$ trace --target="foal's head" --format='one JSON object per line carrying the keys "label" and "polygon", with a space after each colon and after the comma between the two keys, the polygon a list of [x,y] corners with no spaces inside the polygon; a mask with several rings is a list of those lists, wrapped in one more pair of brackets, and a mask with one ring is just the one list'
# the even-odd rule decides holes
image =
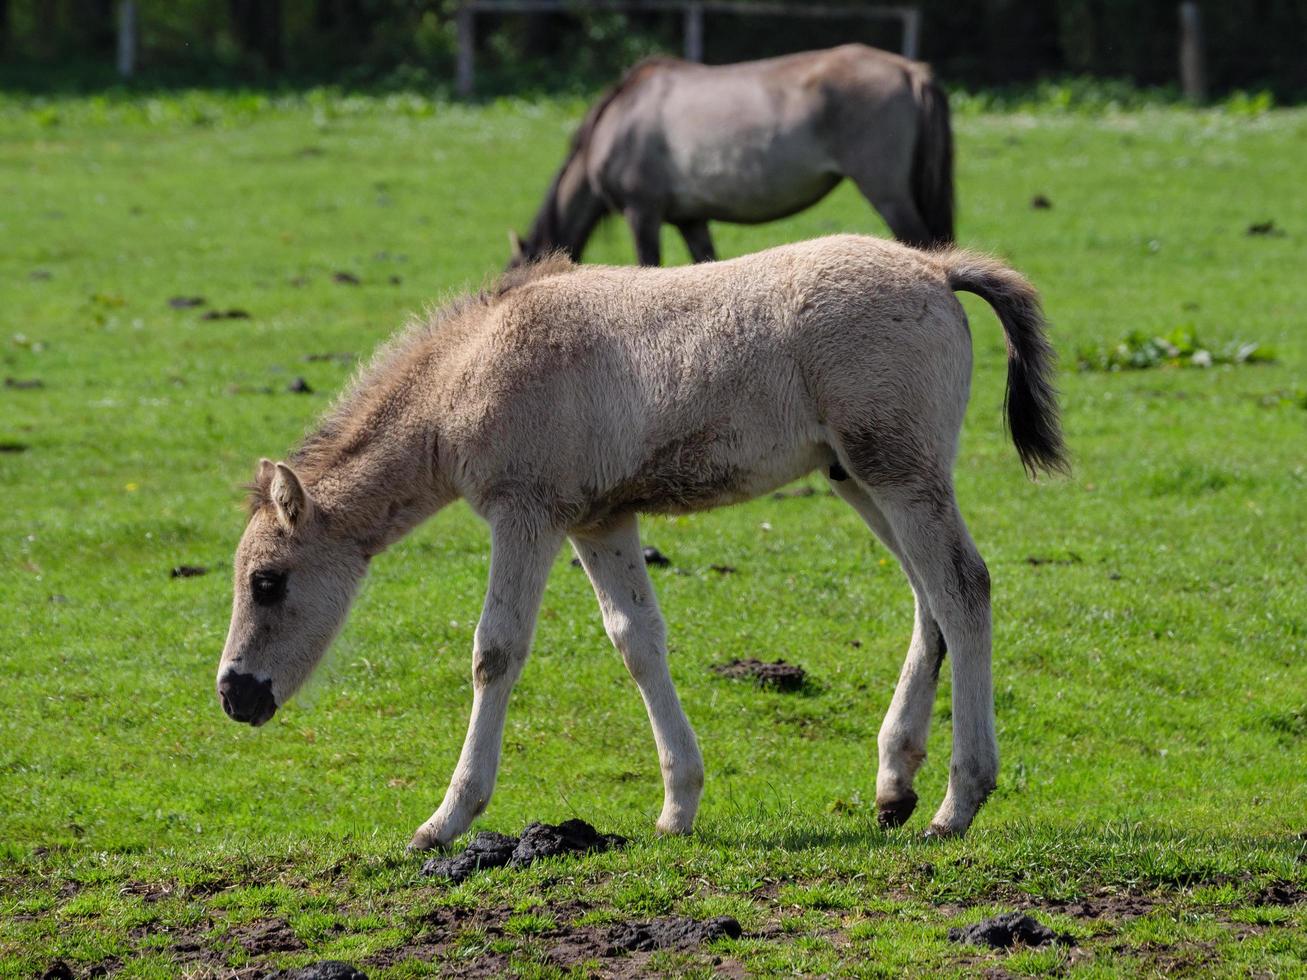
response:
{"label": "foal's head", "polygon": [[255,726],[265,723],[298,689],[322,657],[343,622],[369,562],[362,545],[337,531],[290,466],[264,459],[254,484],[252,514],[235,554],[233,614],[217,677],[217,693],[228,716]]}

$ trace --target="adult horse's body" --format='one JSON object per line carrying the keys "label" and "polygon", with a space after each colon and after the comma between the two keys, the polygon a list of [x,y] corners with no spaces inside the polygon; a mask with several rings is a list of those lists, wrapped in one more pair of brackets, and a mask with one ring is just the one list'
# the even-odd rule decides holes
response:
{"label": "adult horse's body", "polygon": [[946,98],[925,65],[859,44],[722,67],[662,58],[639,63],[591,109],[573,139],[570,153],[551,185],[525,242],[513,237],[517,262],[562,249],[575,261],[604,214],[622,213],[633,231],[640,264],[660,264],[659,228],[666,221],[679,228],[696,262],[715,257],[707,221],[757,223],[784,217],[815,204],[845,177],[852,179],[902,242],[936,247],[953,241],[952,139]]}
{"label": "adult horse's body", "polygon": [[931,826],[938,833],[963,833],[994,783],[998,765],[991,689],[989,577],[955,504],[951,472],[969,389],[972,341],[955,289],[981,294],[999,313],[1008,344],[1007,423],[1026,467],[1058,469],[1064,460],[1048,349],[1035,292],[1017,273],[988,258],[955,251],[926,253],[874,238],[842,236],[787,246],[725,262],[665,269],[576,266],[560,258],[507,275],[496,291],[465,301],[406,333],[381,354],[287,464],[263,461],[256,479],[251,516],[236,554],[233,618],[219,669],[218,693],[235,720],[261,725],[297,690],[338,631],[370,559],[448,503],[462,496],[491,528],[490,582],[473,649],[473,708],[467,739],[444,802],[413,838],[420,849],[450,842],[484,809],[493,790],[509,693],[525,662],[547,573],[562,542],[569,536],[599,598],[606,629],[639,687],[653,727],[666,792],[659,830],[686,833],[697,810],[703,777],[701,755],[668,673],[664,624],[641,555],[636,514],[701,510],[757,496],[819,468],[903,564],[916,596],[916,624],[908,657],[881,732],[877,799],[882,822],[897,826],[917,801],[911,785],[923,758],[938,672],[947,650],[953,657],[953,754],[947,795]]}

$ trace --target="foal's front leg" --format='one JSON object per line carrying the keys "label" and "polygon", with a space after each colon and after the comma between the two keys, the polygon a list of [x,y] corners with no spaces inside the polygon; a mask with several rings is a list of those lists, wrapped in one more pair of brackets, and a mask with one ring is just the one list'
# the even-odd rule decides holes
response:
{"label": "foal's front leg", "polygon": [[444,799],[432,817],[416,831],[409,849],[424,850],[447,844],[464,832],[487,805],[494,787],[509,696],[528,655],[540,602],[552,562],[562,541],[562,535],[551,530],[532,531],[514,522],[501,522],[492,526],[492,547],[488,592],[474,639],[473,662],[473,705],[469,727],[461,755]]}
{"label": "foal's front leg", "polygon": [[602,529],[573,534],[573,542],[601,606],[606,631],[640,690],[652,725],[665,789],[664,805],[656,826],[661,833],[689,833],[697,810],[703,786],[703,766],[697,740],[681,706],[668,669],[664,623],[643,558],[636,517],[627,514]]}

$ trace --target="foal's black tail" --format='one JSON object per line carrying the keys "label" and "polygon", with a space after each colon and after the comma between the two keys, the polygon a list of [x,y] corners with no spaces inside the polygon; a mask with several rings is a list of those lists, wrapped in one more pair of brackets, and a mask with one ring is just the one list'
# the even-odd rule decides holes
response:
{"label": "foal's black tail", "polygon": [[1036,290],[1024,277],[996,260],[960,250],[940,254],[950,289],[976,293],[994,308],[1002,324],[1007,339],[1008,371],[1005,407],[1009,431],[1025,468],[1033,478],[1041,469],[1047,472],[1068,472],[1069,465],[1060,427],[1059,410],[1053,380],[1056,356],[1046,336],[1046,326]]}
{"label": "foal's black tail", "polygon": [[928,69],[922,66],[909,72],[913,93],[918,109],[918,128],[912,163],[911,188],[914,202],[925,223],[933,246],[951,245],[954,240],[953,140],[947,95],[930,76]]}

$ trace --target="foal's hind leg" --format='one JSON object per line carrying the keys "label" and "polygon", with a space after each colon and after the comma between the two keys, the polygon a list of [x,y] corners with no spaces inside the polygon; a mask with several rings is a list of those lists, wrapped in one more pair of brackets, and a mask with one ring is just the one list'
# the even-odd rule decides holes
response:
{"label": "foal's hind leg", "polygon": [[967,829],[982,803],[997,783],[998,759],[992,695],[990,581],[987,568],[975,547],[958,510],[950,482],[945,476],[932,479],[923,476],[887,487],[867,487],[888,522],[907,562],[919,579],[932,612],[938,623],[952,661],[953,746],[947,795],[931,823],[930,832],[941,835],[961,834]]}
{"label": "foal's hind leg", "polygon": [[913,787],[914,777],[924,760],[939,672],[946,652],[942,634],[930,611],[924,588],[904,555],[888,521],[867,492],[854,479],[831,480],[834,491],[855,509],[873,531],[899,560],[913,589],[915,601],[915,623],[911,641],[890,706],[878,734],[878,762],[876,797],[878,822],[884,827],[898,827],[907,820],[915,808],[918,799]]}
{"label": "foal's hind leg", "polygon": [[510,520],[493,524],[489,584],[483,612],[475,632],[473,658],[473,708],[465,742],[443,802],[429,820],[416,831],[409,848],[421,851],[446,844],[463,833],[488,804],[496,779],[509,695],[527,659],[541,598],[552,562],[561,544],[562,534],[551,530],[535,531]]}
{"label": "foal's hind leg", "polygon": [[685,241],[693,262],[698,263],[716,260],[715,251],[707,220],[698,220],[679,223],[676,226]]}
{"label": "foal's hind leg", "polygon": [[687,833],[691,828],[703,788],[703,766],[695,735],[684,713],[669,674],[666,652],[665,627],[643,558],[635,515],[624,516],[599,530],[574,533],[572,539],[578,555],[590,579],[601,607],[606,631],[621,655],[645,702],[655,738],[666,796],[656,829],[664,833]]}

